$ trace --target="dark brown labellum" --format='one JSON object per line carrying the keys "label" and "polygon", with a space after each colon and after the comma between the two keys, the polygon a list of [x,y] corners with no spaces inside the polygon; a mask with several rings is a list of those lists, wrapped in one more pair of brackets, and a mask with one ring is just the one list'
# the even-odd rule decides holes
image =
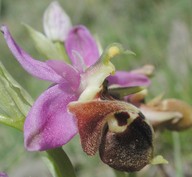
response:
{"label": "dark brown labellum", "polygon": [[101,101],[77,102],[69,105],[69,109],[76,117],[78,121],[78,125],[80,137],[83,150],[89,155],[94,155],[98,150],[102,161],[112,167],[118,170],[130,172],[141,170],[145,165],[149,164],[152,158],[153,150],[153,131],[150,125],[146,121],[144,116],[135,106],[121,101],[103,100]]}
{"label": "dark brown labellum", "polygon": [[99,153],[102,160],[102,161],[110,166],[115,169],[123,171],[132,172],[137,171],[141,169],[145,166],[150,163],[150,161],[152,158],[153,151],[152,138],[152,132],[150,127],[143,119],[139,118],[137,118],[131,123],[123,133],[114,133],[109,131],[108,127],[106,127],[103,133],[99,149]]}

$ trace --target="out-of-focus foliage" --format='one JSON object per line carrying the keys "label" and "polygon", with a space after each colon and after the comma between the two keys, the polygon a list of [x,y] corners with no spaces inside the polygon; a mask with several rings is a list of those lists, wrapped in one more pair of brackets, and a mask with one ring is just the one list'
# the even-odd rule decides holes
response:
{"label": "out-of-focus foliage", "polygon": [[[152,85],[150,88],[150,97],[160,94],[164,91],[166,97],[174,97],[182,99],[192,104],[192,13],[191,9],[192,5],[192,0],[123,0],[119,1],[115,0],[61,0],[59,1],[71,18],[73,25],[80,24],[86,25],[99,40],[104,47],[113,42],[123,43],[124,47],[134,51],[137,55],[118,61],[114,61],[118,68],[128,70],[150,63],[156,65],[156,73],[152,80]],[[35,48],[34,44],[28,34],[26,29],[20,22],[28,24],[39,31],[43,31],[42,22],[42,18],[44,11],[51,1],[47,0],[42,1],[36,0],[31,1],[21,0],[16,1],[10,0],[0,0],[0,24],[7,24],[15,38],[23,48],[35,57],[40,60],[44,58]],[[30,157],[31,163],[35,160],[39,160],[39,157],[31,155],[23,149],[23,145],[22,134],[10,128],[0,125],[0,138],[1,142],[0,151],[0,170],[9,170],[11,177],[22,177],[22,173],[17,172],[22,170],[22,164],[27,161],[25,157]],[[65,147],[80,177],[101,176],[113,176],[112,171],[98,160],[97,157],[87,157],[82,151],[80,146],[78,137],[77,137]],[[42,82],[28,75],[18,64],[6,46],[2,35],[0,35],[0,60],[15,79],[32,95],[34,99],[45,89],[49,86],[49,83]],[[166,168],[172,172],[175,167],[173,136],[171,132],[166,131],[157,134],[156,143],[156,152],[163,155],[170,162]],[[192,130],[188,130],[179,134],[182,154],[181,162],[185,175],[191,176],[192,172],[191,168],[192,162],[191,144],[192,138],[191,136]],[[144,176],[162,176],[157,167],[152,166],[150,170],[144,169],[139,173]],[[46,172],[45,167],[42,167],[43,171],[41,176],[50,176]],[[29,164],[32,172],[36,169],[35,164]]]}

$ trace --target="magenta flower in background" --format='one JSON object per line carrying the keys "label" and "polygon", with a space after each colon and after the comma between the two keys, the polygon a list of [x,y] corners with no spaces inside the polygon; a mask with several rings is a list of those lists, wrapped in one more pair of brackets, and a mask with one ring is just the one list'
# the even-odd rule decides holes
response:
{"label": "magenta flower in background", "polygon": [[0,177],[8,177],[8,175],[6,173],[2,172],[0,172]]}

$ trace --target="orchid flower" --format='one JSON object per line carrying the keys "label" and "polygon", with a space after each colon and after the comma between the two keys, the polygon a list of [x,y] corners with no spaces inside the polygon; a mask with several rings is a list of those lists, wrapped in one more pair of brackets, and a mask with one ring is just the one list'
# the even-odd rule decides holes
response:
{"label": "orchid flower", "polygon": [[[156,99],[145,104],[144,100],[148,90],[139,87],[148,87],[150,83],[149,77],[153,74],[154,67],[149,65],[130,71],[115,71],[115,67],[110,60],[120,54],[125,52],[121,45],[115,44],[108,46],[101,56],[97,44],[88,29],[84,25],[72,26],[70,19],[63,9],[60,6],[55,0],[47,9],[44,14],[44,31],[51,44],[59,41],[64,46],[71,63],[67,63],[61,60],[50,59],[44,62],[39,61],[33,58],[16,43],[6,26],[0,27],[9,48],[17,60],[25,70],[33,76],[46,81],[52,82],[52,84],[46,91],[41,94],[32,107],[27,116],[24,125],[24,143],[26,148],[30,151],[41,151],[59,147],[65,144],[69,141],[79,132],[82,147],[85,153],[89,155],[95,155],[98,151],[102,161],[115,169],[128,172],[138,171],[148,164],[153,164],[153,128],[166,127],[167,129],[180,131],[192,126],[191,110],[191,106],[179,100],[173,99],[161,100],[163,99]],[[166,162],[162,159],[154,163]],[[7,176],[3,172],[0,176]]]}
{"label": "orchid flower", "polygon": [[[94,155],[98,149],[103,162],[118,170],[129,171],[134,171],[139,170],[151,162],[153,151],[153,131],[142,113],[134,106],[123,101],[117,101],[111,94],[119,94],[123,89],[123,96],[126,96],[130,87],[147,86],[151,83],[144,69],[141,69],[129,72],[125,71],[117,71],[115,74],[115,66],[109,61],[114,57],[124,52],[123,48],[118,44],[110,45],[100,57],[96,42],[86,27],[80,25],[73,27],[67,28],[67,33],[66,31],[62,34],[66,51],[72,64],[65,63],[64,61],[51,59],[44,62],[39,61],[33,58],[28,54],[15,42],[6,26],[2,26],[1,29],[9,48],[15,57],[24,69],[33,76],[54,83],[45,92],[41,94],[32,107],[27,116],[24,126],[24,140],[25,146],[29,151],[46,150],[62,146],[72,139],[75,134],[79,131],[83,149],[89,155]],[[51,5],[45,13],[49,16],[48,20],[51,29],[55,28],[51,31],[57,31],[60,24],[56,21],[55,26],[49,19],[54,17],[50,13],[52,8],[58,8],[56,3]],[[66,19],[66,15],[60,8],[56,17],[60,16]],[[50,32],[46,32],[47,36],[55,40],[59,39]],[[107,146],[112,140],[113,142],[111,147]],[[60,27],[64,27],[65,23],[61,20],[63,22]],[[113,153],[118,149],[119,153]],[[44,19],[47,19],[45,14]],[[122,161],[127,163],[120,163]],[[107,85],[104,84],[108,81]]]}
{"label": "orchid flower", "polygon": [[[120,101],[102,100],[99,95],[103,90],[103,83],[106,78],[115,71],[115,67],[109,60],[124,51],[118,43],[108,47],[101,57],[96,60],[95,53],[91,54],[91,50],[97,50],[96,46],[90,34],[86,28],[81,26],[72,31],[66,41],[66,48],[69,54],[74,49],[74,55],[71,55],[72,65],[65,63],[64,61],[50,60],[43,62],[34,59],[21,48],[16,43],[12,37],[7,27],[3,26],[1,28],[8,46],[15,57],[25,70],[37,78],[53,82],[54,84],[43,93],[39,97],[34,104],[28,114],[24,126],[24,142],[27,149],[32,151],[37,150],[45,150],[61,146],[67,143],[79,130],[83,148],[86,153],[90,155],[94,155],[96,151],[100,148],[101,159],[112,167],[120,170],[131,171],[139,170],[151,161],[153,149],[152,142],[152,130],[143,116],[137,108],[127,103]],[[103,152],[101,145],[104,140],[100,133],[104,130],[107,125],[113,128],[109,131],[113,134],[115,133],[127,142],[120,151],[118,157],[114,155],[111,156],[112,160],[108,158],[108,153],[113,151]],[[118,158],[125,161],[124,157],[126,154],[130,161],[131,154],[137,151],[142,155],[142,163],[138,164],[137,155],[131,163],[119,165]],[[80,118],[87,117],[87,121],[80,123],[78,111],[84,104],[88,110],[92,110],[91,116],[86,110],[86,116]],[[125,82],[116,80],[112,82],[124,86],[130,86]],[[91,133],[88,128],[80,125],[90,125],[95,131]],[[130,151],[124,151],[129,143]],[[134,132],[137,126],[140,127],[138,132]],[[130,135],[132,130],[135,138]],[[141,148],[140,145],[143,144],[147,145]],[[147,133],[141,135],[141,131]],[[127,140],[127,132],[130,136]],[[138,148],[132,149],[133,145]],[[140,141],[145,139],[145,143]],[[95,149],[89,151],[85,149]],[[138,85],[143,82],[137,83]],[[85,142],[83,140],[87,138]],[[73,115],[77,118],[76,120]],[[98,142],[95,144],[91,143]],[[72,115],[69,111],[73,113]]]}

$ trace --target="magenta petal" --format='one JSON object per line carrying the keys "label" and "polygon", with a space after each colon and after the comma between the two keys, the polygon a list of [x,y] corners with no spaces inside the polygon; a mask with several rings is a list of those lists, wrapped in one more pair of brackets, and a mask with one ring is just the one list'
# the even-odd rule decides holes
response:
{"label": "magenta petal", "polygon": [[80,74],[73,66],[66,63],[62,61],[56,60],[49,60],[45,62],[49,65],[47,66],[49,66],[57,73],[61,76],[62,76],[64,80],[68,82],[69,84],[68,86],[72,88],[74,91],[79,87],[80,81]]}
{"label": "magenta petal", "polygon": [[6,26],[2,26],[1,29],[8,46],[12,53],[25,70],[31,74],[32,75],[40,79],[46,80],[58,83],[58,82],[63,78],[59,75],[51,68],[45,63],[34,59],[29,55],[21,48],[18,46],[12,37],[7,27]]}
{"label": "magenta petal", "polygon": [[30,111],[26,119],[24,126],[24,139],[25,147],[30,151],[45,150],[58,147],[63,145],[67,143],[77,132],[76,122],[71,114],[67,110],[67,105],[72,101],[77,100],[77,96],[72,91],[68,89],[67,85],[60,86],[56,85],[47,90],[38,98],[33,106]]}
{"label": "magenta petal", "polygon": [[133,72],[120,71],[116,71],[115,75],[112,75],[107,78],[108,82],[109,80],[109,85],[116,85],[121,87],[125,87],[140,86],[149,86],[150,82],[149,78],[146,76],[141,74],[131,73]]}
{"label": "magenta petal", "polygon": [[83,59],[86,66],[88,67],[95,63],[99,58],[99,53],[97,45],[94,39],[86,27],[85,27],[81,25],[75,27],[70,31],[66,40],[65,43],[66,50],[71,60],[73,65],[78,68],[82,66],[79,66],[79,56],[78,58],[75,54],[75,52],[79,54]]}

